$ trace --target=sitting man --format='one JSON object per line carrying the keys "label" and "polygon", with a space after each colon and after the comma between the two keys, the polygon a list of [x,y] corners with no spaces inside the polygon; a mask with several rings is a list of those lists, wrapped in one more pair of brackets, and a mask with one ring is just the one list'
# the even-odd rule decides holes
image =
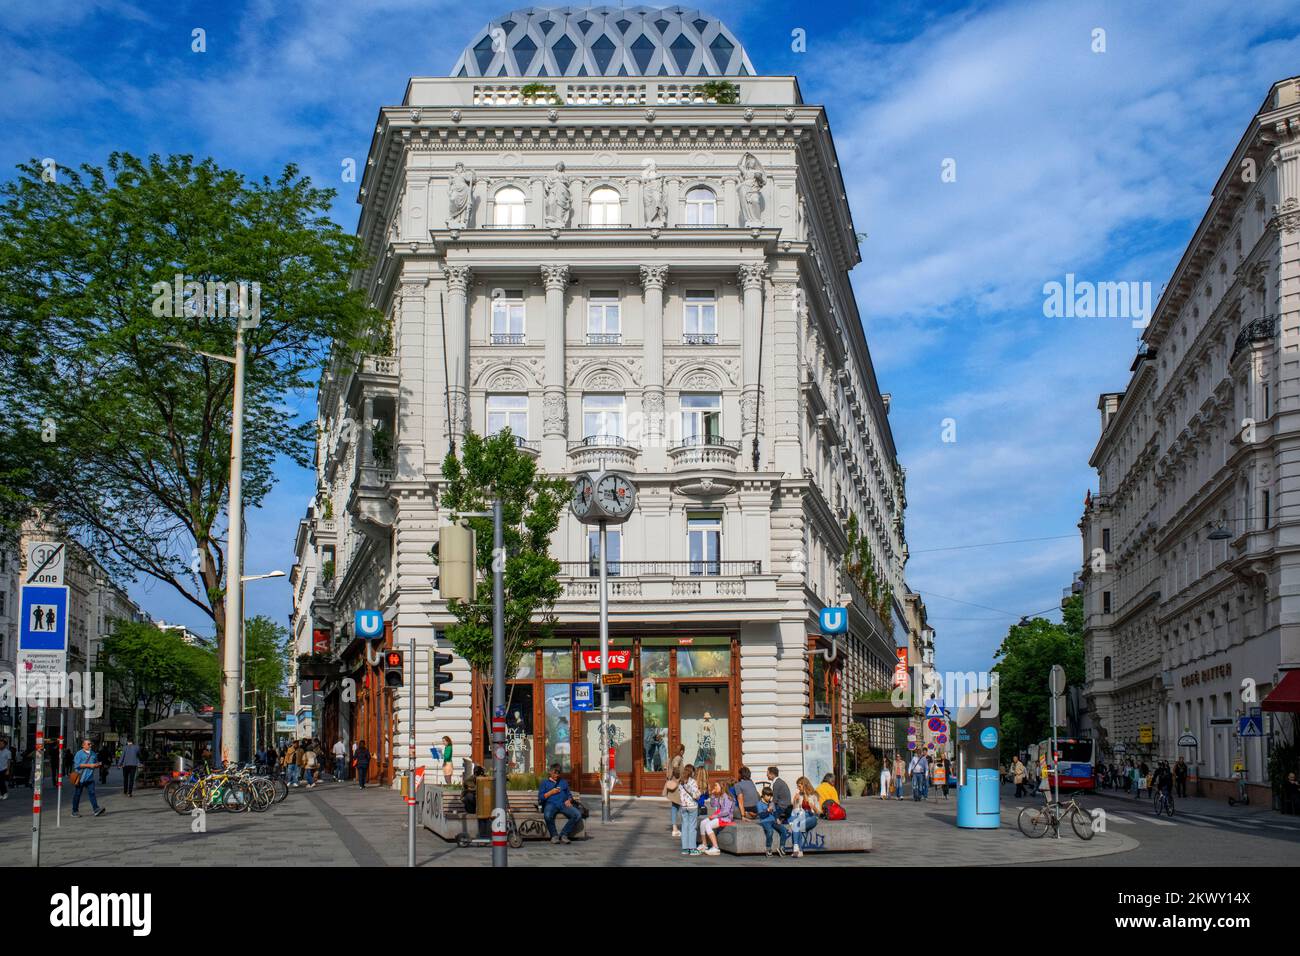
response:
{"label": "sitting man", "polygon": [[[545,823],[553,843],[570,844],[570,837],[580,824],[582,818],[580,810],[573,805],[568,781],[559,779],[561,769],[559,764],[552,764],[548,776],[539,786],[538,799],[542,805]],[[562,831],[557,835],[555,817],[561,813],[568,819]]]}

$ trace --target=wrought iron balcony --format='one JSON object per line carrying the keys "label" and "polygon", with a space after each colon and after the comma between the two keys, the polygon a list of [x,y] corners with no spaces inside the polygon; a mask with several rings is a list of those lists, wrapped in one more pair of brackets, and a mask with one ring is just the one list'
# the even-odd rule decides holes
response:
{"label": "wrought iron balcony", "polygon": [[571,462],[576,469],[587,470],[598,467],[603,459],[609,465],[619,464],[629,466],[633,464],[640,451],[639,446],[619,435],[596,434],[587,436],[583,439],[568,442],[568,454]]}
{"label": "wrought iron balcony", "polygon": [[685,333],[683,336],[683,344],[688,345],[714,345],[718,344],[718,337],[717,333]]}
{"label": "wrought iron balcony", "polygon": [[1268,341],[1277,335],[1277,318],[1269,315],[1252,321],[1243,326],[1235,341],[1230,360],[1235,359],[1240,352],[1250,343]]}
{"label": "wrought iron balcony", "polygon": [[523,333],[491,333],[490,342],[493,345],[522,345],[526,344],[526,335]]}
{"label": "wrought iron balcony", "polygon": [[[761,575],[761,560],[714,560],[710,561],[607,561],[607,572],[610,576],[629,577],[653,576],[670,577],[723,576]],[[599,561],[560,561],[562,577],[599,577]]]}
{"label": "wrought iron balcony", "polygon": [[617,345],[621,344],[621,333],[588,333],[586,339],[588,345]]}

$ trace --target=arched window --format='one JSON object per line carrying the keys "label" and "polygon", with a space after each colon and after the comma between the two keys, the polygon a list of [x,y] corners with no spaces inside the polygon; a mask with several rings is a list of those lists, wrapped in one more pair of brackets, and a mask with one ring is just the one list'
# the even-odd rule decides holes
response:
{"label": "arched window", "polygon": [[589,198],[590,206],[589,223],[594,226],[617,225],[621,220],[621,197],[617,190],[609,187],[601,187],[592,191]]}
{"label": "arched window", "polygon": [[717,205],[715,193],[709,188],[702,186],[696,186],[688,191],[686,195],[686,224],[692,226],[717,225]]}
{"label": "arched window", "polygon": [[520,228],[526,225],[526,204],[525,195],[522,190],[516,187],[508,186],[500,189],[495,193],[494,202],[494,226],[508,228]]}

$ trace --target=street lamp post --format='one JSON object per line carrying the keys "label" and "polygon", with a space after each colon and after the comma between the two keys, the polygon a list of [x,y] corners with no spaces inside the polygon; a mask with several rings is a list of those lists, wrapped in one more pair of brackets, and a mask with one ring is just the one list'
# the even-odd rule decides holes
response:
{"label": "street lamp post", "polygon": [[[246,645],[246,631],[242,614],[239,625],[240,645],[239,658],[240,662],[239,673],[240,699],[241,713],[245,706],[246,694],[246,680],[245,667],[247,650]],[[286,573],[281,570],[274,570],[263,574],[240,576],[240,598],[241,610],[245,603],[243,589],[247,582],[284,577]],[[254,734],[253,742],[256,747],[256,735]],[[259,657],[258,662],[266,660]]]}

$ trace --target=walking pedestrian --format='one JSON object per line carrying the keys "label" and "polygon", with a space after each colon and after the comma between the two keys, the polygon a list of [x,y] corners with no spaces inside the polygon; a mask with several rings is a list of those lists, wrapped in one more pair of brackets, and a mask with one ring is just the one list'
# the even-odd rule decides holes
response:
{"label": "walking pedestrian", "polygon": [[920,751],[914,753],[909,763],[908,772],[910,778],[912,798],[914,802],[920,802],[923,795],[923,788],[926,772],[925,757]]}
{"label": "walking pedestrian", "polygon": [[298,758],[298,746],[296,741],[292,741],[284,754],[282,760],[286,776],[286,782],[289,787],[299,787],[298,773],[299,769]]}
{"label": "walking pedestrian", "polygon": [[817,792],[807,777],[800,776],[796,782],[796,790],[790,820],[790,826],[793,843],[793,857],[799,858],[803,857],[803,848],[807,842],[807,834],[816,827],[821,805]]}
{"label": "walking pedestrian", "polygon": [[359,787],[363,790],[365,787],[369,765],[371,761],[371,756],[365,741],[359,741],[357,747],[354,762],[359,782]]}
{"label": "walking pedestrian", "polygon": [[943,797],[946,801],[949,796],[949,788],[951,776],[951,764],[947,756],[936,757],[935,770],[935,782],[941,789]]}
{"label": "walking pedestrian", "polygon": [[906,774],[906,766],[900,752],[895,758],[893,772],[895,791],[895,798],[901,801],[903,797],[904,786]]}
{"label": "walking pedestrian", "polygon": [[123,792],[126,797],[132,797],[136,776],[142,763],[141,751],[138,745],[128,736],[126,745],[123,750],[118,762],[122,770],[123,780]]}
{"label": "walking pedestrian", "polygon": [[883,800],[888,800],[892,783],[892,776],[889,761],[882,761],[880,776],[880,791],[879,798]]}
{"label": "walking pedestrian", "polygon": [[306,748],[303,754],[303,766],[307,782],[307,787],[310,789],[316,786],[315,774],[319,766],[319,757],[316,747],[313,743]]}
{"label": "walking pedestrian", "polygon": [[678,788],[680,803],[680,823],[681,855],[698,856],[701,852],[697,849],[699,801],[700,792],[698,783],[695,779],[695,767],[687,763],[682,770]]}
{"label": "walking pedestrian", "polygon": [[662,794],[668,801],[670,808],[671,835],[675,837],[681,837],[679,822],[681,814],[680,771],[676,770],[670,770],[664,782]]}
{"label": "walking pedestrian", "polygon": [[332,749],[334,760],[334,774],[336,782],[341,782],[345,780],[347,776],[347,748],[342,736],[336,742]]}
{"label": "walking pedestrian", "polygon": [[0,737],[0,800],[8,799],[8,782],[14,755],[9,745],[9,740]]}
{"label": "walking pedestrian", "polygon": [[453,747],[451,737],[444,735],[442,738],[443,747],[442,754],[442,769],[445,785],[450,786],[452,782],[453,768]]}
{"label": "walking pedestrian", "polygon": [[82,748],[77,752],[74,763],[75,788],[71,813],[74,818],[79,816],[78,810],[83,791],[87,795],[93,810],[93,816],[97,817],[105,813],[105,809],[97,804],[95,789],[95,772],[100,766],[98,755],[93,751],[91,741],[87,739],[82,741]]}
{"label": "walking pedestrian", "polygon": [[1028,775],[1026,767],[1019,754],[1013,758],[1012,767],[1012,774],[1016,789],[1015,794],[1015,798],[1022,798],[1025,794],[1025,787]]}
{"label": "walking pedestrian", "polygon": [[105,742],[99,751],[100,759],[100,764],[98,769],[99,781],[100,785],[106,785],[109,775],[109,771],[116,754],[116,745],[110,742]]}
{"label": "walking pedestrian", "polygon": [[1181,755],[1176,762],[1174,768],[1174,776],[1177,797],[1181,799],[1186,797],[1186,785],[1188,774],[1188,767]]}

